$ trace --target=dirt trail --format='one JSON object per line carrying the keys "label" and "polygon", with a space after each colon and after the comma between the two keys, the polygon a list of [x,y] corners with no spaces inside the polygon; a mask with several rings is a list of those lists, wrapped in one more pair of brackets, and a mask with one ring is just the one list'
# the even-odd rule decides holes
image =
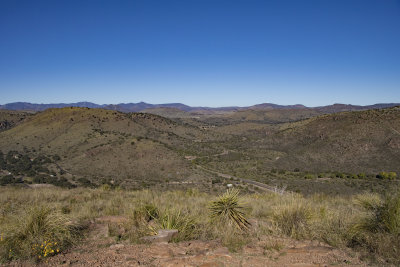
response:
{"label": "dirt trail", "polygon": [[219,176],[223,178],[230,179],[232,178],[239,181],[243,183],[246,183],[257,187],[265,191],[277,193],[282,194],[287,193],[289,192],[285,191],[285,188],[281,189],[262,183],[255,181],[230,175],[228,174],[221,173],[217,171],[211,170],[199,165],[195,165],[198,166],[196,167],[203,170],[214,174]]}
{"label": "dirt trail", "polygon": [[356,256],[317,242],[299,241],[288,239],[265,236],[245,246],[240,252],[232,253],[218,241],[192,241],[177,243],[139,244],[116,243],[114,238],[108,237],[108,223],[115,219],[103,220],[91,225],[91,232],[86,241],[64,253],[54,256],[40,266],[200,266],[204,267],[241,266],[290,266],[295,267],[340,266],[368,266]]}

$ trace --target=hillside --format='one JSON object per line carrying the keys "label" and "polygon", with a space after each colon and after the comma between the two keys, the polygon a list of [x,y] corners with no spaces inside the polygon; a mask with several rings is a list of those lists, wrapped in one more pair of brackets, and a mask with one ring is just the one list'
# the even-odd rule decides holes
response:
{"label": "hillside", "polygon": [[304,121],[285,125],[266,142],[271,146],[280,148],[289,157],[278,159],[278,166],[294,167],[313,170],[338,170],[350,172],[376,172],[387,170],[400,171],[399,161],[400,157],[400,108],[395,108],[354,112],[345,112],[332,115],[321,116]]}
{"label": "hillside", "polygon": [[253,173],[260,175],[272,169],[279,169],[290,171],[295,169],[316,173],[320,172],[377,173],[381,171],[391,171],[400,172],[400,167],[398,163],[400,159],[400,107],[386,109],[339,113],[328,115],[322,115],[308,119],[294,122],[275,124],[265,124],[263,114],[261,113],[261,121],[257,122],[257,116],[249,122],[242,122],[218,126],[213,129],[221,133],[234,134],[246,141],[235,143],[225,143],[226,147],[230,152],[216,159],[207,159],[203,160],[214,167],[238,172],[242,175]]}
{"label": "hillside", "polygon": [[[177,118],[173,120],[149,113],[125,113],[103,109],[73,108],[51,109],[28,116],[13,127],[0,133],[0,149],[8,160],[8,164],[12,164],[13,158],[27,155],[33,160],[37,157],[59,158],[58,161],[36,166],[37,170],[28,174],[29,168],[18,176],[33,181],[46,181],[51,173],[59,179],[66,179],[74,185],[98,185],[110,183],[130,188],[138,188],[154,186],[164,186],[183,181],[198,184],[210,191],[210,179],[222,186],[228,182],[227,178],[215,178],[215,172],[255,180],[275,186],[288,186],[288,190],[309,193],[317,191],[351,193],[355,185],[337,177],[367,177],[364,181],[357,180],[357,192],[370,187],[382,192],[390,184],[374,178],[381,171],[400,173],[399,161],[400,157],[400,109],[396,107],[386,109],[345,112],[319,116],[315,110],[305,109],[251,110],[201,118]],[[304,177],[318,177],[332,180],[304,180]],[[27,163],[16,163],[25,166]],[[248,190],[254,189],[251,185]]]}
{"label": "hillside", "polygon": [[6,130],[11,128],[21,123],[28,117],[32,115],[31,113],[23,112],[8,110],[1,110],[0,108],[0,131]]}
{"label": "hillside", "polygon": [[178,124],[165,118],[150,114],[134,113],[128,114],[106,110],[81,108],[65,108],[61,109],[50,109],[35,115],[27,119],[21,124],[0,134],[0,150],[6,153],[13,150],[26,153],[30,155],[57,155],[62,158],[57,164],[61,167],[52,169],[62,169],[68,179],[84,178],[98,184],[103,180],[111,180],[122,185],[143,187],[154,184],[160,181],[186,179],[192,175],[190,164],[177,151],[199,138],[208,138],[197,128]]}

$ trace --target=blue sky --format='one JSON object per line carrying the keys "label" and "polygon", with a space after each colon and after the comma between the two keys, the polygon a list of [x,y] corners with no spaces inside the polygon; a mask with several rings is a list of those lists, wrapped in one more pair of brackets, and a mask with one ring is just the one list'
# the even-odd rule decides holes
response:
{"label": "blue sky", "polygon": [[101,104],[106,103],[136,102],[163,103],[179,102],[194,106],[244,106],[267,102],[282,104],[302,104],[313,106],[337,103],[368,104],[387,102],[400,102],[400,1],[390,0],[337,0],[333,1],[281,0],[271,1],[237,0],[127,1],[86,1],[80,0],[36,1],[2,0],[0,4],[0,104],[18,101],[43,103],[89,101]]}

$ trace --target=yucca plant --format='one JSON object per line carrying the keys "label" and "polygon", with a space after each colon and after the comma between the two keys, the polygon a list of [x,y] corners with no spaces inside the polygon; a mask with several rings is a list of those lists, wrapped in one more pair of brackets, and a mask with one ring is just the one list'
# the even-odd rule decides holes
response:
{"label": "yucca plant", "polygon": [[357,198],[357,202],[366,210],[370,213],[368,217],[364,218],[359,224],[356,224],[354,228],[360,230],[365,230],[376,233],[377,232],[386,232],[395,235],[400,235],[400,193],[397,193],[393,195],[387,195],[383,200],[376,195],[363,195]]}
{"label": "yucca plant", "polygon": [[227,222],[236,226],[241,230],[246,230],[251,225],[245,217],[245,213],[243,211],[244,207],[239,203],[240,201],[239,195],[240,191],[234,188],[230,188],[223,195],[219,196],[217,200],[211,202],[209,207],[211,214],[211,218],[221,220]]}

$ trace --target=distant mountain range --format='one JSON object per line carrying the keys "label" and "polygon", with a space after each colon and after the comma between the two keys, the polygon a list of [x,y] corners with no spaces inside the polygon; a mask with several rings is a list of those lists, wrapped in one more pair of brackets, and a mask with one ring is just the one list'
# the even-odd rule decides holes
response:
{"label": "distant mountain range", "polygon": [[381,103],[372,105],[362,106],[356,105],[338,104],[316,107],[307,107],[301,104],[293,105],[280,105],[269,103],[258,104],[253,106],[241,107],[234,106],[228,107],[219,107],[215,108],[207,107],[193,107],[179,103],[155,104],[151,104],[143,102],[135,103],[105,104],[101,105],[89,102],[66,103],[44,104],[37,104],[25,102],[14,102],[0,105],[0,109],[30,111],[42,111],[51,108],[78,107],[99,108],[119,111],[124,112],[139,112],[147,110],[145,109],[166,108],[172,108],[187,112],[210,111],[234,111],[250,109],[274,110],[277,109],[312,109],[324,113],[334,113],[344,111],[366,110],[371,109],[390,108],[388,107],[400,106],[400,103]]}

